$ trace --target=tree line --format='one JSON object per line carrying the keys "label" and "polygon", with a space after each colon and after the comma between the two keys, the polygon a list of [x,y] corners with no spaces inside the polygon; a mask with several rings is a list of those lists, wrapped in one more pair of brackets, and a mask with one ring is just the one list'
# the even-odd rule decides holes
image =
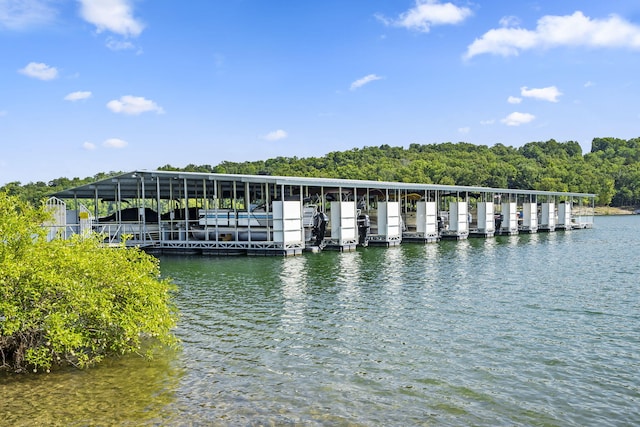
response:
{"label": "tree line", "polygon": [[[331,152],[321,157],[277,157],[265,160],[240,162],[223,161],[214,166],[190,164],[182,168],[167,165],[161,166],[158,170],[239,174],[265,174],[285,176],[316,177],[475,186],[516,189],[580,192],[597,194],[596,203],[601,206],[635,206],[640,204],[640,138],[626,140],[608,137],[593,139],[591,151],[583,155],[581,145],[575,141],[559,142],[552,139],[544,142],[531,142],[517,148],[500,144],[489,147],[467,143],[411,144],[408,148],[386,145]],[[39,182],[23,185],[18,182],[9,183],[0,189],[29,201],[36,202],[48,194],[111,176],[116,172],[109,172],[82,179],[60,178],[47,183]]]}

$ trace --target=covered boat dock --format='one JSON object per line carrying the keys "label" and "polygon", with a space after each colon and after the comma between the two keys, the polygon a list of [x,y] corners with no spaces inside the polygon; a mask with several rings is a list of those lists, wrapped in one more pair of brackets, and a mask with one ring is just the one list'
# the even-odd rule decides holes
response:
{"label": "covered boat dock", "polygon": [[138,246],[150,252],[165,253],[228,255],[237,254],[260,255],[298,255],[305,251],[317,251],[322,249],[353,250],[358,246],[374,245],[393,246],[406,242],[430,243],[445,239],[461,239],[523,233],[566,231],[593,227],[595,194],[409,183],[316,178],[161,171],[134,171],[55,193],[47,205],[55,213],[49,236],[62,238],[90,231],[101,233],[107,244],[126,240],[126,244]]}

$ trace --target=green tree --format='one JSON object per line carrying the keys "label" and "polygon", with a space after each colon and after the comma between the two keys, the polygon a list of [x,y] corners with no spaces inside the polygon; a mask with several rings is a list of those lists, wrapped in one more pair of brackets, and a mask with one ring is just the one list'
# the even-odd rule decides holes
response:
{"label": "green tree", "polygon": [[166,279],[160,279],[158,260],[137,249],[124,247],[108,248],[103,246],[101,236],[94,235],[78,236],[70,240],[55,239],[47,242],[46,229],[41,226],[49,217],[44,207],[36,208],[17,197],[0,194],[0,368],[21,372],[28,370],[49,370],[53,365],[69,364],[82,367],[98,362],[106,356],[134,352],[144,353],[143,344],[147,342],[172,345],[177,342],[171,331],[177,319],[177,311],[171,300],[172,284]]}
{"label": "green tree", "polygon": [[[490,147],[462,142],[455,143],[425,144],[412,143],[408,148],[394,147],[387,144],[333,152],[320,157],[299,158],[295,157],[278,157],[266,160],[241,162],[223,161],[216,166],[190,164],[183,168],[164,165],[159,170],[245,174],[264,174],[290,176],[361,179],[380,181],[394,181],[479,186],[506,188],[585,192],[597,193],[599,204],[638,204],[640,200],[637,169],[640,165],[640,138],[626,140],[615,138],[594,138],[590,152],[583,155],[580,144],[574,141],[560,142],[554,140],[530,142],[516,148],[498,143]],[[63,189],[108,177],[111,173],[96,175],[93,179],[61,178],[45,183],[41,182],[22,185],[18,182],[10,182],[0,189],[36,204],[46,195]]]}

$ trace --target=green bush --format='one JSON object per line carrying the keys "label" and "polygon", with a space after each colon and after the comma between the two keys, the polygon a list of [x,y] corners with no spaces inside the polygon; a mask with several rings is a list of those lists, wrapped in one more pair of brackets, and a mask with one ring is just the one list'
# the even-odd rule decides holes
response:
{"label": "green bush", "polygon": [[48,243],[42,223],[49,217],[44,207],[36,208],[16,198],[0,192],[0,369],[22,372],[29,370],[48,370],[57,365],[69,364],[84,367],[97,362],[106,356],[134,352],[142,353],[143,344],[149,337],[151,342],[162,345],[175,345],[177,341],[171,331],[177,321],[177,311],[171,300],[172,284],[166,279],[160,279],[159,261],[136,248],[105,247],[99,235],[76,236],[69,240],[55,239]]}

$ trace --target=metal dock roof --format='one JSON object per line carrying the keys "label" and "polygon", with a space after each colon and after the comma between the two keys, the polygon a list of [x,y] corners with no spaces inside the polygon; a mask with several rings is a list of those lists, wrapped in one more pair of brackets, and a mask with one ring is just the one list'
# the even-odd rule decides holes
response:
{"label": "metal dock roof", "polygon": [[560,192],[486,187],[412,183],[345,179],[304,177],[273,176],[269,175],[248,175],[169,171],[156,171],[138,170],[121,174],[91,183],[53,193],[53,196],[64,199],[76,198],[83,199],[101,198],[105,199],[117,196],[114,192],[118,191],[118,198],[125,199],[140,197],[140,184],[144,185],[150,190],[159,189],[160,198],[169,198],[172,191],[172,180],[185,180],[189,184],[184,186],[188,199],[201,196],[204,183],[213,181],[283,185],[288,186],[298,186],[355,189],[378,189],[420,191],[437,191],[508,194],[513,195],[531,195],[581,197],[594,198],[596,194],[571,192]]}

